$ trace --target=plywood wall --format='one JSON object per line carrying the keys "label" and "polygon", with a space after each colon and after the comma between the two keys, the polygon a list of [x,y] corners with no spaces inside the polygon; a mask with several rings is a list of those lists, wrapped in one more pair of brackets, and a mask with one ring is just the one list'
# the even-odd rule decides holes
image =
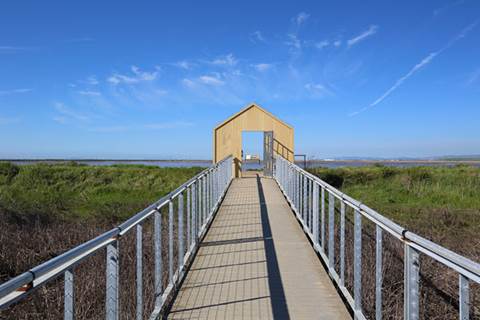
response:
{"label": "plywood wall", "polygon": [[217,162],[229,155],[233,155],[235,159],[235,171],[237,177],[241,167],[242,131],[274,131],[274,152],[286,158],[292,162],[294,158],[294,133],[293,128],[288,125],[260,107],[256,104],[252,104],[227,120],[215,128],[213,133],[214,161]]}

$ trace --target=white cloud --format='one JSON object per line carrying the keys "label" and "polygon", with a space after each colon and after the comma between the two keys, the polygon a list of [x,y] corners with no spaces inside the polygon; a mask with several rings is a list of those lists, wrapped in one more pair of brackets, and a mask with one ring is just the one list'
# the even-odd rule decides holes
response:
{"label": "white cloud", "polygon": [[258,31],[253,32],[250,36],[250,41],[254,42],[252,43],[262,42],[266,42],[265,38],[264,37],[261,32],[257,30]]}
{"label": "white cloud", "polygon": [[195,82],[189,79],[185,78],[183,79],[182,80],[182,84],[190,88],[193,88],[195,86]]}
{"label": "white cloud", "polygon": [[311,15],[304,12],[300,12],[294,19],[295,23],[299,26],[306,22],[306,21],[310,16]]}
{"label": "white cloud", "polygon": [[291,48],[289,50],[291,54],[296,55],[300,53],[302,49],[302,41],[298,38],[296,34],[292,33],[288,33],[290,34],[287,34],[288,40],[284,42],[286,43],[284,44]]}
{"label": "white cloud", "polygon": [[27,88],[18,88],[20,89],[4,90],[0,90],[0,96],[6,95],[17,94],[28,93],[32,91],[33,91],[33,89]]}
{"label": "white cloud", "polygon": [[173,64],[175,66],[182,69],[189,70],[193,67],[193,64],[185,60],[181,60],[183,61],[179,61]]}
{"label": "white cloud", "polygon": [[264,72],[270,70],[273,66],[272,64],[264,63],[260,63],[258,64],[254,64],[253,66],[256,70],[260,72]]}
{"label": "white cloud", "polygon": [[88,121],[89,119],[90,118],[82,114],[76,112],[65,105],[63,103],[57,102],[54,106],[56,110],[60,113],[60,117],[63,118],[64,122],[68,119],[66,118],[71,118],[80,121]]}
{"label": "white cloud", "polygon": [[212,61],[211,63],[215,65],[229,66],[233,66],[237,64],[238,62],[238,61],[234,56],[234,55],[230,53],[224,56],[219,57]]}
{"label": "white cloud", "polygon": [[315,43],[315,47],[320,50],[328,46],[329,46],[330,42],[328,40],[325,40]]}
{"label": "white cloud", "polygon": [[342,41],[341,40],[337,40],[333,42],[333,45],[336,47],[340,47],[342,43]]}
{"label": "white cloud", "polygon": [[86,83],[90,85],[98,85],[99,83],[99,82],[95,76],[91,76],[87,78]]}
{"label": "white cloud", "polygon": [[87,90],[83,91],[79,91],[77,92],[81,95],[90,96],[100,96],[101,94],[100,92],[96,91],[90,91]]}
{"label": "white cloud", "polygon": [[318,83],[307,83],[305,86],[306,89],[311,93],[317,96],[325,96],[323,95],[331,94],[331,91],[323,85]]}
{"label": "white cloud", "polygon": [[208,85],[219,86],[224,84],[224,81],[223,81],[216,76],[215,76],[204,75],[199,77],[199,81],[203,83]]}
{"label": "white cloud", "polygon": [[107,78],[107,81],[115,85],[122,83],[127,84],[133,84],[145,81],[152,81],[156,79],[158,75],[159,67],[155,67],[155,71],[148,72],[146,71],[141,71],[137,66],[131,66],[131,71],[134,75],[123,75],[118,73],[114,73],[114,74]]}
{"label": "white cloud", "polygon": [[460,33],[447,43],[447,45],[437,51],[431,53],[424,58],[412,68],[411,68],[409,72],[397,80],[394,85],[387,90],[377,99],[367,106],[357,111],[350,113],[349,116],[354,116],[359,114],[377,105],[387,98],[391,94],[407,80],[417,72],[426,66],[433,61],[436,57],[449,48],[459,40],[463,38],[475,27],[477,23],[476,22],[463,29]]}
{"label": "white cloud", "polygon": [[369,28],[357,36],[347,41],[348,46],[350,47],[360,42],[377,33],[378,27],[379,26],[374,25],[370,25]]}

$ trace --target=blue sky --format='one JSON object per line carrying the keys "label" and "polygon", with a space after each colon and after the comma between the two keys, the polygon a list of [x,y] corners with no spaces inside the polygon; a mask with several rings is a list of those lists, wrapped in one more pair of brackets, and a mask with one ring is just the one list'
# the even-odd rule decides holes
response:
{"label": "blue sky", "polygon": [[177,1],[169,3],[157,1],[84,1],[75,3],[63,1],[16,1],[2,3],[0,15],[0,157],[135,158],[211,158],[212,127],[253,100],[295,127],[295,152],[318,158],[348,156],[393,157],[480,153],[480,1],[460,1],[289,1]]}

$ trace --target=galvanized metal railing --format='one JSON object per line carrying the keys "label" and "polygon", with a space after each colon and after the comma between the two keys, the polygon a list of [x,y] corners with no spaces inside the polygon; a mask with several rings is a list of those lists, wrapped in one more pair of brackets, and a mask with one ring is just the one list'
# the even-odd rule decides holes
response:
{"label": "galvanized metal railing", "polygon": [[[198,249],[199,243],[221,202],[232,179],[232,170],[233,158],[230,156],[200,173],[170,193],[115,228],[48,261],[0,285],[0,309],[4,309],[13,303],[23,299],[36,289],[60,276],[64,275],[64,319],[74,319],[74,267],[95,253],[106,250],[106,299],[105,306],[107,319],[115,320],[119,318],[119,249],[118,243],[121,237],[132,230],[136,230],[136,319],[142,319],[144,300],[143,293],[142,226],[146,219],[153,218],[154,238],[154,269],[155,307],[149,318],[155,319],[161,314],[170,298],[176,291],[185,274],[185,269]],[[162,220],[160,210],[168,205],[168,246],[162,246]],[[163,269],[162,252],[168,249],[168,285],[163,289]],[[174,271],[174,241],[176,241],[178,263]],[[186,206],[183,200],[186,196]],[[175,233],[179,239],[174,239]],[[174,218],[176,227],[174,231]]]}
{"label": "galvanized metal railing", "polygon": [[[469,285],[470,281],[480,283],[480,264],[470,260],[415,234],[405,229],[367,206],[343,193],[319,178],[311,174],[285,159],[279,156],[275,156],[275,166],[274,177],[308,236],[312,242],[315,250],[327,266],[330,277],[336,284],[353,311],[355,319],[367,319],[362,309],[362,276],[365,272],[362,268],[362,221],[364,217],[375,224],[375,319],[382,320],[382,246],[383,232],[386,232],[402,242],[404,247],[404,319],[413,320],[419,318],[419,296],[420,254],[424,254],[458,273],[459,277],[459,319],[468,319],[470,310]],[[353,267],[353,296],[345,285],[345,215],[346,207],[352,208],[354,212]],[[335,269],[335,232],[335,202],[340,202],[340,257],[339,275]],[[328,196],[328,213],[326,213],[325,201]],[[326,228],[328,228],[328,239],[324,239]],[[328,247],[324,248],[327,241]]]}

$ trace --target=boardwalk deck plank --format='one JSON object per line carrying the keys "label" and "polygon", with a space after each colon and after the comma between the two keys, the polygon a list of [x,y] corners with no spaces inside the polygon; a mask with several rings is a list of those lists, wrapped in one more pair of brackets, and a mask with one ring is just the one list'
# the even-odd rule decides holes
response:
{"label": "boardwalk deck plank", "polygon": [[251,175],[233,181],[214,221],[204,240],[168,315],[170,319],[352,319],[302,231],[277,185],[274,180]]}

